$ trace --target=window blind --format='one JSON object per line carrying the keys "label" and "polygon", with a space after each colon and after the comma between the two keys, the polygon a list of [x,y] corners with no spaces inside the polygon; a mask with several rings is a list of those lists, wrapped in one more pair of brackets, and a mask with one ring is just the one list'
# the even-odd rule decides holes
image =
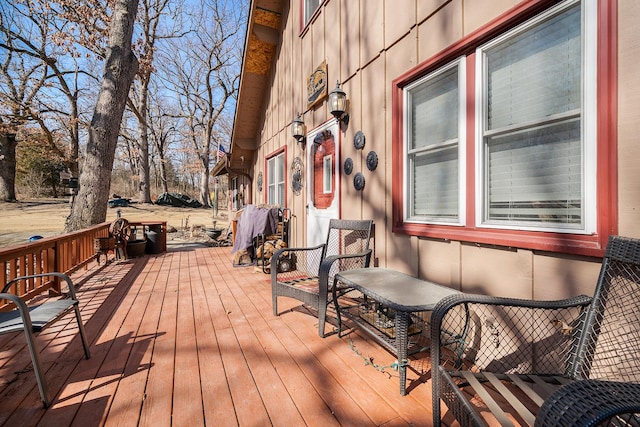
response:
{"label": "window blind", "polygon": [[415,219],[439,222],[457,222],[459,215],[459,191],[458,138],[460,114],[459,87],[459,73],[458,66],[454,66],[428,79],[409,91],[410,137],[408,144],[408,182],[412,196],[410,199],[409,216]]}
{"label": "window blind", "polygon": [[268,176],[267,183],[268,192],[267,197],[267,203],[272,204],[274,201],[276,196],[276,192],[275,175],[276,171],[275,166],[275,158],[270,158],[267,163],[267,178]]}
{"label": "window blind", "polygon": [[284,175],[284,152],[267,160],[267,186],[268,190],[267,199],[267,203],[277,205],[282,205],[284,201],[284,192],[285,188]]}
{"label": "window blind", "polygon": [[458,214],[458,150],[457,145],[420,154],[414,155],[412,165],[412,174],[414,178],[412,185],[415,190],[413,202],[414,210],[414,215],[440,219],[444,221],[451,220],[457,220]]}
{"label": "window blind", "polygon": [[487,121],[489,130],[540,119],[553,115],[579,109],[581,105],[581,25],[580,4],[565,12],[495,46],[486,51],[488,89],[487,94],[488,116]]}
{"label": "window blind", "polygon": [[284,153],[280,153],[276,158],[277,168],[278,172],[277,181],[278,193],[278,197],[274,204],[277,204],[283,207],[284,203],[285,179],[284,176],[285,176]]}
{"label": "window blind", "polygon": [[411,149],[415,149],[439,144],[458,137],[459,104],[458,77],[457,67],[446,72],[428,81],[411,91],[411,106],[412,128]]}
{"label": "window blind", "polygon": [[580,135],[580,121],[575,119],[568,122],[503,136],[489,138],[488,148],[489,190],[489,219],[514,222],[581,224],[582,210],[581,196],[582,192],[582,157]]}
{"label": "window blind", "polygon": [[305,25],[306,25],[320,4],[320,0],[305,0],[304,4],[305,14],[304,21]]}
{"label": "window blind", "polygon": [[581,123],[582,85],[581,18],[580,3],[485,50],[487,90],[485,128],[485,164],[486,170],[485,193],[485,221],[538,225],[542,223],[560,225],[564,228],[580,228],[583,216],[583,181]]}

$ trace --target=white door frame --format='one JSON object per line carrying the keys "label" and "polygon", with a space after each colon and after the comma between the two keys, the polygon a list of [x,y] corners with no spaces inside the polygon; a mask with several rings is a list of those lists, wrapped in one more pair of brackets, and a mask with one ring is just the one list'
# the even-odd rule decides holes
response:
{"label": "white door frame", "polygon": [[[306,246],[313,246],[325,243],[329,225],[330,219],[335,219],[340,217],[340,160],[341,138],[339,123],[336,119],[330,121],[314,129],[307,134],[306,160],[307,204],[307,239]],[[334,196],[333,200],[328,208],[317,208],[314,204],[314,161],[313,157],[316,151],[314,147],[314,138],[328,129],[334,136],[335,148],[335,158],[332,183],[334,190]]]}

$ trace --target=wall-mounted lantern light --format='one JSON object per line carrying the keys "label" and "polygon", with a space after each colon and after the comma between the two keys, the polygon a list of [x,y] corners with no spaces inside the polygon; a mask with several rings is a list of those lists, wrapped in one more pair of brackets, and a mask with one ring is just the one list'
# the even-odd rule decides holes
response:
{"label": "wall-mounted lantern light", "polygon": [[347,97],[345,92],[341,88],[338,80],[336,86],[331,92],[330,91],[328,100],[330,113],[339,121],[347,125],[349,121],[349,116],[346,112],[347,106]]}
{"label": "wall-mounted lantern light", "polygon": [[298,114],[297,118],[292,121],[291,127],[292,135],[303,150],[305,149],[306,143],[306,127],[304,122],[300,114]]}

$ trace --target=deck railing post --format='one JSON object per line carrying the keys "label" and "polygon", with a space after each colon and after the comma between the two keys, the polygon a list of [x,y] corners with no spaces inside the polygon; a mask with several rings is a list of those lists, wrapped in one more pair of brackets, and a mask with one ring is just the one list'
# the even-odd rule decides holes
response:
{"label": "deck railing post", "polygon": [[[4,270],[0,278],[0,285],[6,283],[18,276],[34,273],[41,273],[60,272],[68,275],[81,268],[87,266],[96,259],[96,252],[94,241],[97,236],[109,236],[109,223],[105,222],[85,229],[53,237],[48,237],[32,242],[19,244],[12,247],[0,248],[0,265]],[[62,290],[62,283],[56,279],[40,289],[16,290],[20,293],[31,292],[41,293],[47,290],[59,294]],[[162,230],[166,232],[166,222],[142,222],[150,224],[162,224]],[[165,249],[166,241],[161,245]]]}
{"label": "deck railing post", "polygon": [[[60,272],[65,272],[64,267],[62,264],[62,259],[60,251],[61,251],[61,241],[56,241],[54,253],[54,259],[55,271]],[[58,277],[54,277],[55,282],[54,283],[54,288],[58,295],[61,293],[61,285],[60,281]]]}

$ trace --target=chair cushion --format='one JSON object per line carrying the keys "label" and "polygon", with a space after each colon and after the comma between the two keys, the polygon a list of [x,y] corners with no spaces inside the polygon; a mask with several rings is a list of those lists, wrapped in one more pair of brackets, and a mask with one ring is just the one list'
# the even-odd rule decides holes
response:
{"label": "chair cushion", "polygon": [[[68,299],[62,299],[60,300],[52,301],[29,307],[30,316],[34,332],[39,332],[75,304],[75,301]],[[16,308],[15,310],[0,313],[0,334],[4,334],[23,330],[23,323],[19,312]]]}

